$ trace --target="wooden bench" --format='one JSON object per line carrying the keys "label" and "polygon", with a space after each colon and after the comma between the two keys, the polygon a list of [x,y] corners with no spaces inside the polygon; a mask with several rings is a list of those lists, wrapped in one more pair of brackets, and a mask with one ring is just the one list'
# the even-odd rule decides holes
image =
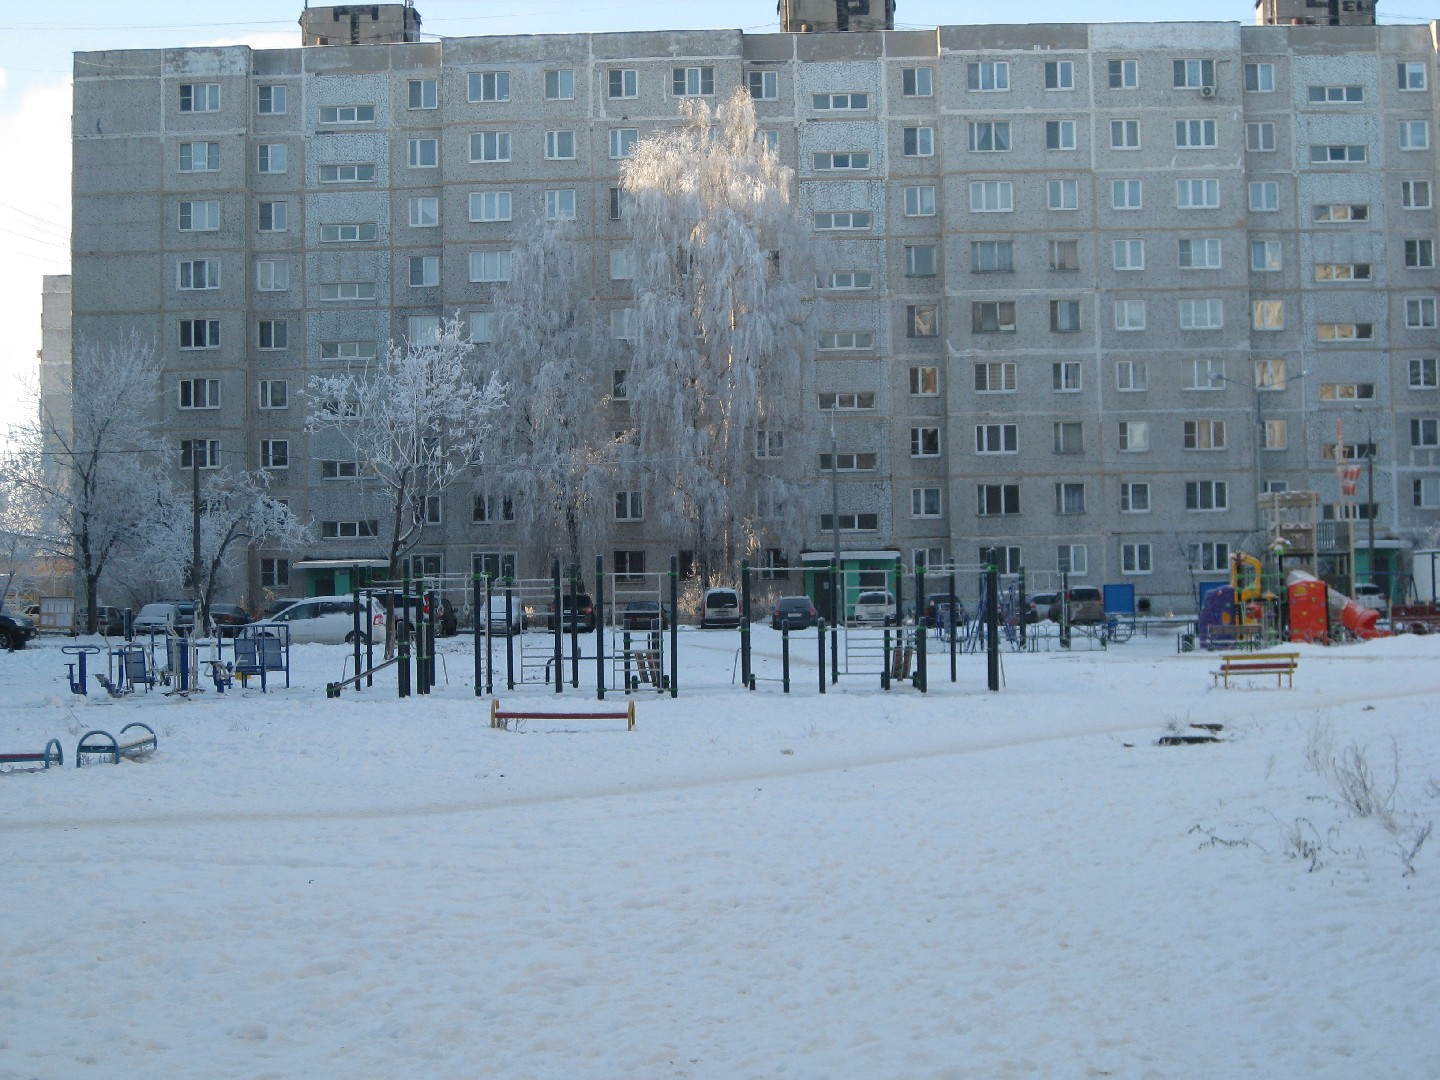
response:
{"label": "wooden bench", "polygon": [[501,710],[498,699],[492,699],[490,724],[491,728],[503,728],[508,730],[508,722],[512,720],[558,720],[562,721],[579,720],[626,720],[628,730],[633,730],[635,726],[635,704],[633,700],[628,701],[626,711],[608,712],[555,712],[530,709]]}
{"label": "wooden bench", "polygon": [[63,752],[58,740],[51,738],[43,751],[38,753],[0,753],[0,766],[5,766],[0,771],[37,771],[50,768],[50,764],[63,765]]}
{"label": "wooden bench", "polygon": [[1228,688],[1230,679],[1254,675],[1276,675],[1278,689],[1282,679],[1293,689],[1293,675],[1298,665],[1299,653],[1270,653],[1252,652],[1254,653],[1222,654],[1220,668],[1212,673],[1212,679]]}
{"label": "wooden bench", "polygon": [[[118,764],[122,757],[136,761],[157,749],[158,741],[154,730],[142,722],[133,722],[121,729],[120,741],[106,731],[95,729],[82,736],[77,746],[75,754],[77,768],[82,767],[86,757],[96,756],[107,759],[112,763]],[[136,729],[141,729],[133,735],[126,735]]]}

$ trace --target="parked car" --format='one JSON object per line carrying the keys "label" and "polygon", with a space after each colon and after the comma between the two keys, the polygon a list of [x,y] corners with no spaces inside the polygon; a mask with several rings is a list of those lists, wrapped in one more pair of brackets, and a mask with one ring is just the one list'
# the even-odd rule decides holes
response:
{"label": "parked car", "polygon": [[[1069,621],[1071,625],[1091,625],[1105,622],[1104,602],[1100,589],[1092,586],[1082,586],[1069,588],[1068,595]],[[1049,607],[1049,618],[1054,621],[1061,621],[1061,598],[1058,594]]]}
{"label": "parked car", "polygon": [[1352,598],[1358,606],[1375,610],[1379,612],[1382,618],[1388,617],[1389,611],[1389,602],[1384,590],[1381,586],[1371,583],[1359,583],[1354,588]]}
{"label": "parked car", "polygon": [[888,590],[870,590],[858,594],[851,613],[851,622],[855,625],[874,625],[889,626],[897,623],[897,607],[894,594]]}
{"label": "parked car", "polygon": [[781,596],[776,602],[771,611],[770,622],[772,629],[780,630],[787,629],[793,630],[814,627],[819,617],[818,612],[808,596]]}
{"label": "parked car", "polygon": [[699,610],[699,624],[701,629],[722,628],[736,628],[741,625],[742,619],[739,595],[735,589],[719,587],[707,589],[703,595]]}
{"label": "parked car", "polygon": [[194,603],[189,601],[163,601],[144,605],[132,620],[132,629],[136,635],[162,633],[167,631],[181,635],[188,635],[194,627]]}
{"label": "parked car", "polygon": [[663,604],[655,600],[635,600],[627,603],[621,615],[622,629],[632,631],[643,631],[666,630],[670,625],[670,613]]}
{"label": "parked car", "polygon": [[[426,615],[422,608],[422,598],[413,594],[403,599],[399,594],[395,594],[394,607],[397,620],[404,619],[413,634],[417,625]],[[444,637],[453,636],[458,633],[458,618],[452,602],[441,596],[438,601],[438,612],[435,623],[437,636]],[[383,608],[386,602],[384,594],[375,595],[375,600]]]}
{"label": "parked car", "polygon": [[1032,594],[1026,607],[1025,620],[1028,624],[1050,619],[1050,607],[1058,598],[1058,592],[1041,592]]}
{"label": "parked car", "polygon": [[262,612],[262,621],[271,619],[280,612],[303,599],[302,597],[278,597],[268,602]]}
{"label": "parked car", "polygon": [[[97,609],[96,632],[105,636],[117,636],[124,633],[124,614],[122,609],[112,606],[103,606]],[[74,632],[78,634],[87,632],[88,622],[88,612],[81,610],[75,614]]]}
{"label": "parked car", "polygon": [[939,626],[942,616],[950,626],[963,626],[968,619],[964,603],[958,596],[950,593],[938,593],[928,595],[924,610],[924,618],[929,626]]}
{"label": "parked car", "polygon": [[507,636],[521,633],[523,628],[523,606],[518,596],[512,596],[510,604],[509,617],[507,621],[507,600],[504,594],[497,595],[492,594],[490,598],[489,614],[481,629],[488,634],[502,634]]}
{"label": "parked car", "polygon": [[[355,614],[358,608],[353,597],[341,595],[310,597],[292,604],[267,621],[288,627],[292,643],[351,643],[355,641]],[[383,638],[385,613],[379,603],[368,598],[361,598],[360,637],[362,644],[373,636],[377,641]]]}
{"label": "parked car", "polygon": [[[561,608],[560,629],[568,633],[573,627],[578,633],[590,633],[596,629],[596,613],[591,595],[584,593],[571,594],[567,592],[561,594]],[[555,624],[554,599],[527,603],[525,616],[527,628],[553,630]]]}
{"label": "parked car", "polygon": [[248,611],[240,605],[216,603],[212,604],[208,614],[216,635],[222,637],[234,637],[240,628],[253,621]]}
{"label": "parked car", "polygon": [[23,649],[30,640],[37,636],[38,628],[34,620],[27,615],[18,612],[0,611],[0,651],[6,651]]}

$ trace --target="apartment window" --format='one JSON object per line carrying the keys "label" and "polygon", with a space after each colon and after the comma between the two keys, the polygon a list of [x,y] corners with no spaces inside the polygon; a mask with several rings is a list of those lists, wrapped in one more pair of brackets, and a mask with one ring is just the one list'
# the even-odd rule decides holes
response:
{"label": "apartment window", "polygon": [[359,360],[363,361],[373,359],[377,353],[375,341],[332,341],[320,343],[320,359],[325,360]]}
{"label": "apartment window", "polygon": [[1142,392],[1148,389],[1148,371],[1147,362],[1143,360],[1118,360],[1115,365],[1117,390],[1121,392]]}
{"label": "apartment window", "polygon": [[323,125],[332,124],[344,124],[373,123],[375,119],[375,109],[373,105],[347,105],[345,106],[322,106],[319,110],[319,123]]}
{"label": "apartment window", "polygon": [[937,487],[920,487],[911,489],[912,508],[911,513],[913,518],[933,518],[941,516],[941,489]]}
{"label": "apartment window", "polygon": [[904,215],[908,217],[935,216],[936,210],[935,187],[927,185],[920,186],[908,186],[903,188]]}
{"label": "apartment window", "polygon": [[1020,514],[1020,489],[1018,484],[987,484],[977,486],[977,514],[982,517],[1014,515]]}
{"label": "apartment window", "polygon": [[260,444],[260,464],[263,469],[288,469],[288,458],[289,444],[287,439],[261,439]]}
{"label": "apartment window", "polygon": [[374,537],[378,535],[378,520],[374,519],[364,520],[323,520],[320,524],[321,540],[330,540]]}
{"label": "apartment window", "polygon": [[545,132],[545,157],[549,160],[573,160],[576,155],[575,134],[573,130],[552,130]]}
{"label": "apartment window", "polygon": [[977,454],[1018,454],[1018,425],[1013,423],[977,424],[975,430],[975,449]]}
{"label": "apartment window", "polygon": [[1134,453],[1143,453],[1149,451],[1149,421],[1120,421],[1118,427],[1118,448],[1121,452]]}
{"label": "apartment window", "polygon": [[288,559],[268,557],[261,557],[260,562],[260,582],[263,589],[288,589],[290,585],[290,564]]}
{"label": "apartment window", "polygon": [[1312,209],[1312,220],[1317,223],[1347,223],[1369,221],[1368,204],[1317,204]]}
{"label": "apartment window", "polygon": [[216,260],[197,259],[180,261],[177,265],[177,289],[182,290],[214,290],[220,288],[220,262]]}
{"label": "apartment window", "polygon": [[493,71],[491,72],[473,72],[468,75],[468,101],[473,102],[508,102],[510,98],[510,77],[508,71]]}
{"label": "apartment window", "polygon": [[979,152],[995,152],[1011,150],[1010,127],[1009,121],[985,121],[968,123],[969,150]]}
{"label": "apartment window", "polygon": [[854,92],[831,92],[812,95],[812,108],[817,111],[864,111],[869,109],[869,94]]}
{"label": "apartment window", "polygon": [[756,433],[754,456],[758,458],[778,459],[784,456],[784,431],[780,430],[759,429]]}
{"label": "apartment window", "polygon": [[607,96],[612,99],[635,98],[638,93],[638,72],[633,69],[613,69],[607,72]]}
{"label": "apartment window", "polygon": [[436,79],[412,79],[407,81],[407,105],[410,110],[430,110],[438,107],[438,84]]}
{"label": "apartment window", "polygon": [[471,134],[470,139],[470,161],[475,162],[502,162],[511,160],[511,136],[509,132],[501,131],[487,131]]}
{"label": "apartment window", "polygon": [[1411,418],[1410,423],[1410,446],[1417,448],[1434,448],[1440,445],[1440,421],[1435,418]]}
{"label": "apartment window", "polygon": [[756,70],[748,73],[748,83],[751,96],[754,100],[778,100],[778,73],[774,71],[760,71]]}
{"label": "apartment window", "polygon": [[178,227],[180,231],[217,231],[220,226],[220,203],[214,199],[205,201],[181,201],[178,205]]}
{"label": "apartment window", "polygon": [[875,394],[871,392],[833,392],[817,394],[818,408],[823,412],[869,411],[875,409]]}
{"label": "apartment window", "polygon": [[1416,329],[1436,328],[1436,299],[1432,297],[1409,297],[1404,300],[1405,308],[1405,324],[1407,328]]}
{"label": "apartment window", "polygon": [[1404,264],[1407,269],[1433,269],[1435,264],[1434,257],[1434,244],[1432,239],[1408,239],[1403,242]]}
{"label": "apartment window", "polygon": [[476,494],[472,504],[472,522],[476,524],[503,524],[515,522],[514,500],[509,496],[502,497],[491,495]]}
{"label": "apartment window", "polygon": [[1078,210],[1078,181],[1073,179],[1047,180],[1047,205],[1049,210]]}
{"label": "apartment window", "polygon": [[614,220],[621,220],[625,215],[625,208],[630,198],[620,187],[610,187],[609,192],[609,219]]}
{"label": "apartment window", "polygon": [[643,505],[642,492],[638,491],[620,491],[615,493],[614,506],[614,521],[638,521],[643,520]]}
{"label": "apartment window", "polygon": [[1112,208],[1116,210],[1138,210],[1142,208],[1142,181],[1138,179],[1119,179],[1112,181]]}
{"label": "apartment window", "polygon": [[180,464],[182,468],[216,469],[220,467],[220,440],[193,439],[180,441]]}
{"label": "apartment window", "polygon": [[324,225],[320,227],[320,239],[322,243],[373,242],[378,238],[378,225],[374,223],[345,223]]}
{"label": "apartment window", "polygon": [[1282,419],[1265,419],[1260,428],[1261,439],[1261,449],[1275,451],[1287,449],[1287,422]]}
{"label": "apartment window", "polygon": [[1219,180],[1214,178],[1188,178],[1176,181],[1177,207],[1183,209],[1214,209],[1220,206]]}
{"label": "apartment window", "polygon": [[938,336],[938,308],[932,304],[906,306],[906,337],[911,338],[932,338]]}
{"label": "apartment window", "polygon": [[1229,569],[1230,550],[1227,542],[1200,542],[1188,544],[1186,548],[1187,560],[1192,569],[1204,572],[1224,571]]}
{"label": "apartment window", "polygon": [[273,351],[286,349],[288,345],[288,324],[286,320],[263,319],[258,322],[258,349],[264,351]]}
{"label": "apartment window", "polygon": [[257,88],[257,113],[261,115],[282,115],[286,113],[288,108],[287,97],[287,88],[282,85],[262,85]]}
{"label": "apartment window", "polygon": [[1358,85],[1310,85],[1307,91],[1308,102],[1319,104],[1341,104],[1362,103],[1364,99],[1363,87]]}
{"label": "apartment window", "polygon": [[1225,446],[1225,422],[1219,420],[1201,419],[1183,421],[1183,449],[1195,451],[1206,451],[1223,450]]}
{"label": "apartment window", "polygon": [[376,292],[374,282],[346,281],[338,282],[321,283],[319,287],[319,299],[326,302],[335,301],[374,301]]}
{"label": "apartment window", "polygon": [[1369,281],[1371,277],[1371,265],[1367,263],[1317,263],[1314,267],[1314,278],[1318,282]]}
{"label": "apartment window", "polygon": [[1260,240],[1250,242],[1250,267],[1252,271],[1263,272],[1279,272],[1282,268],[1282,255],[1281,242],[1277,240]]}
{"label": "apartment window", "polygon": [[1246,92],[1254,93],[1261,92],[1273,92],[1275,88],[1275,76],[1273,63],[1263,62],[1246,63],[1243,68],[1244,86]]}
{"label": "apartment window", "polygon": [[282,259],[260,259],[255,265],[255,289],[260,292],[283,292],[289,288],[289,264]]}
{"label": "apartment window", "polygon": [[1070,90],[1074,88],[1074,66],[1072,61],[1064,60],[1062,61],[1046,61],[1044,65],[1044,86],[1046,90]]}
{"label": "apartment window", "polygon": [[258,230],[262,232],[283,232],[287,230],[288,214],[288,204],[282,200],[275,202],[259,202],[258,207]]}
{"label": "apartment window", "polygon": [[1144,482],[1125,482],[1120,484],[1120,509],[1122,513],[1147,513],[1151,511],[1149,484]]}
{"label": "apartment window", "polygon": [[493,343],[495,339],[495,314],[490,311],[471,311],[468,318],[469,324],[468,340],[474,344],[486,344]]}
{"label": "apartment window", "polygon": [[1432,193],[1431,182],[1427,180],[1410,179],[1401,181],[1402,209],[1429,209],[1432,205]]}
{"label": "apartment window", "polygon": [[1246,124],[1246,149],[1250,152],[1273,152],[1277,149],[1275,126],[1273,122],[1252,122]]}
{"label": "apartment window", "polygon": [[374,163],[349,163],[346,164],[320,165],[318,172],[319,183],[373,183],[377,175]]}
{"label": "apartment window", "polygon": [[437,287],[440,283],[440,257],[436,255],[408,256],[408,276],[409,286],[413,288],[422,287]]}
{"label": "apartment window", "polygon": [[1013,190],[1011,181],[972,181],[970,185],[971,212],[1010,212],[1013,208]]}
{"label": "apartment window", "polygon": [[1401,120],[1399,124],[1399,148],[1403,151],[1411,151],[1429,149],[1428,124],[1425,120]]}
{"label": "apartment window", "polygon": [[1287,364],[1284,358],[1256,360],[1255,365],[1255,387],[1257,391],[1283,391],[1287,384]]}
{"label": "apartment window", "polygon": [[909,367],[909,393],[913,396],[937,396],[939,392],[939,368],[931,365],[919,365]]}
{"label": "apartment window", "polygon": [[867,331],[821,331],[818,336],[817,347],[818,351],[874,351],[874,333]]}
{"label": "apartment window", "polygon": [[934,244],[923,244],[919,245],[906,245],[904,249],[905,259],[905,272],[907,277],[931,277],[936,275],[936,248]]}
{"label": "apartment window", "polygon": [[609,131],[609,156],[613,159],[622,159],[627,158],[631,155],[638,140],[638,128],[616,128]]}
{"label": "apartment window", "polygon": [[1138,59],[1113,59],[1108,61],[1108,86],[1112,89],[1129,90],[1138,89]]}
{"label": "apartment window", "polygon": [[408,219],[410,227],[419,228],[431,228],[438,227],[439,221],[439,197],[410,197],[408,201]]}
{"label": "apartment window", "polygon": [[1279,185],[1277,181],[1253,181],[1248,183],[1248,207],[1251,212],[1276,212],[1279,208]]}
{"label": "apartment window", "polygon": [[1057,392],[1079,392],[1082,388],[1082,366],[1080,361],[1067,361],[1052,361],[1052,389]]}
{"label": "apartment window", "polygon": [[1216,147],[1216,121],[1212,119],[1180,119],[1175,121],[1175,146],[1180,149],[1211,148]]}
{"label": "apartment window", "polygon": [[1435,389],[1440,386],[1440,379],[1437,379],[1437,360],[1434,356],[1423,358],[1413,358],[1408,361],[1409,376],[1408,381],[1409,388],[1414,390]]}
{"label": "apartment window", "polygon": [[574,71],[570,69],[545,70],[544,77],[544,95],[547,100],[574,100]]}
{"label": "apartment window", "polygon": [[1204,480],[1185,482],[1185,506],[1188,511],[1222,511],[1228,508],[1228,490],[1226,481]]}
{"label": "apartment window", "polygon": [[194,319],[180,320],[179,329],[179,348],[185,350],[205,350],[218,349],[220,345],[220,320]]}
{"label": "apartment window", "polygon": [[261,173],[276,174],[287,172],[287,148],[285,144],[261,144],[257,149],[257,171]]}
{"label": "apartment window", "polygon": [[612,249],[609,254],[610,274],[610,280],[629,280],[633,278],[634,270],[634,254],[630,247]]}
{"label": "apartment window", "polygon": [[1015,331],[1015,304],[1011,301],[972,301],[972,333],[1007,333]]}
{"label": "apartment window", "polygon": [[511,220],[512,197],[510,191],[496,191],[472,192],[469,195],[469,220],[473,222],[494,222]]}
{"label": "apartment window", "polygon": [[411,315],[406,318],[406,338],[410,343],[422,345],[433,345],[439,340],[441,326],[441,317],[437,315]]}
{"label": "apartment window", "polygon": [[178,152],[179,158],[178,171],[185,172],[219,171],[220,166],[219,162],[220,146],[219,142],[184,142],[179,144]]}
{"label": "apartment window", "polygon": [[1077,332],[1081,329],[1080,324],[1080,302],[1076,300],[1051,300],[1050,305],[1050,327],[1052,331],[1064,333]]}
{"label": "apartment window", "polygon": [[1282,300],[1253,300],[1252,305],[1252,330],[1259,332],[1267,332],[1284,330],[1284,306]]}
{"label": "apartment window", "polygon": [[1347,401],[1374,400],[1376,388],[1374,383],[1322,383],[1319,388],[1319,401]]}
{"label": "apartment window", "polygon": [[196,112],[214,112],[220,110],[220,87],[218,83],[198,83],[194,84],[180,84],[179,89],[179,111],[183,113]]}
{"label": "apartment window", "polygon": [[469,252],[469,281],[490,283],[510,281],[512,251],[507,250],[485,250]]}
{"label": "apartment window", "polygon": [[1427,83],[1427,63],[1421,62],[1401,62],[1397,64],[1398,88],[1402,91],[1420,91],[1426,89]]}
{"label": "apartment window", "polygon": [[986,361],[974,363],[974,388],[976,393],[1015,393],[1017,366],[1014,361]]}
{"label": "apartment window", "polygon": [[840,231],[869,230],[872,225],[872,214],[868,211],[851,211],[847,212],[821,212],[814,215],[814,228],[818,231]]}
{"label": "apartment window", "polygon": [[931,68],[927,67],[902,69],[902,97],[933,97],[933,73]]}
{"label": "apartment window", "polygon": [[288,408],[288,381],[261,379],[258,384],[258,407],[263,410],[283,410]]}
{"label": "apartment window", "polygon": [[1115,119],[1110,121],[1110,142],[1112,149],[1138,149],[1140,145],[1140,128],[1139,121],[1135,119]]}
{"label": "apartment window", "polygon": [[1440,478],[1417,478],[1413,481],[1412,492],[1413,507],[1423,509],[1433,509],[1440,508]]}
{"label": "apartment window", "polygon": [[1367,149],[1364,145],[1354,144],[1317,144],[1309,146],[1309,159],[1311,163],[1364,163],[1367,159]]}
{"label": "apartment window", "polygon": [[438,141],[432,138],[408,139],[408,163],[411,168],[432,168],[438,166]]}
{"label": "apartment window", "polygon": [[1178,59],[1173,62],[1173,84],[1175,88],[1190,89],[1200,89],[1215,86],[1215,61],[1210,59]]}
{"label": "apartment window", "polygon": [[867,270],[843,270],[817,276],[817,288],[825,290],[840,291],[854,291],[867,290],[873,287],[873,273]]}
{"label": "apartment window", "polygon": [[[842,532],[874,532],[879,530],[879,515],[874,513],[841,513],[838,518],[838,529]],[[836,528],[836,519],[829,513],[820,514],[820,532],[829,532]]]}
{"label": "apartment window", "polygon": [[1008,240],[971,241],[971,272],[976,273],[1013,273],[1013,242]]}
{"label": "apartment window", "polygon": [[1152,548],[1150,543],[1122,543],[1121,548],[1121,573],[1128,575],[1141,575],[1151,573],[1153,568],[1152,561]]}
{"label": "apartment window", "polygon": [[1118,271],[1138,271],[1144,269],[1144,241],[1140,239],[1121,239],[1112,242],[1112,258],[1113,268]]}
{"label": "apartment window", "polygon": [[1063,272],[1073,272],[1079,270],[1078,239],[1057,239],[1049,241],[1049,270]]}
{"label": "apartment window", "polygon": [[1068,482],[1062,482],[1054,484],[1055,496],[1055,511],[1057,515],[1076,515],[1085,513],[1085,487],[1084,483]]}
{"label": "apartment window", "polygon": [[817,152],[812,155],[812,163],[815,171],[862,171],[870,169],[870,156],[868,152],[846,151],[844,152]]}
{"label": "apartment window", "polygon": [[1064,574],[1068,574],[1072,576],[1085,576],[1088,572],[1088,550],[1085,544],[1064,544],[1057,547],[1057,572]]}
{"label": "apartment window", "polygon": [[967,88],[972,91],[1004,91],[1009,89],[1009,62],[972,62],[967,65]]}
{"label": "apartment window", "polygon": [[[934,154],[934,128],[927,126],[902,128],[902,151],[905,157],[928,157]],[[996,124],[995,128],[1004,127],[1003,134],[994,137],[1004,139],[1004,146],[996,146],[991,149],[1009,149],[1008,124]]]}
{"label": "apartment window", "polygon": [[183,410],[204,410],[220,408],[220,384],[219,379],[193,378],[179,380],[179,408]]}
{"label": "apartment window", "polygon": [[1184,387],[1188,390],[1215,391],[1223,391],[1226,380],[1223,360],[1199,358],[1191,360],[1189,380]]}
{"label": "apartment window", "polygon": [[1053,424],[1053,449],[1055,454],[1083,454],[1083,427],[1080,421],[1058,421]]}
{"label": "apartment window", "polygon": [[672,92],[675,97],[690,96],[712,96],[714,92],[714,69],[708,65],[698,67],[676,67],[672,69]]}
{"label": "apartment window", "polygon": [[1114,325],[1116,330],[1125,332],[1145,330],[1146,324],[1146,301],[1137,299],[1130,300],[1118,300],[1114,302]]}
{"label": "apartment window", "polygon": [[557,189],[544,191],[546,220],[573,220],[576,216],[576,201],[574,189]]}
{"label": "apartment window", "polygon": [[1182,330],[1215,330],[1223,327],[1223,302],[1219,299],[1187,299],[1180,301],[1180,324]]}

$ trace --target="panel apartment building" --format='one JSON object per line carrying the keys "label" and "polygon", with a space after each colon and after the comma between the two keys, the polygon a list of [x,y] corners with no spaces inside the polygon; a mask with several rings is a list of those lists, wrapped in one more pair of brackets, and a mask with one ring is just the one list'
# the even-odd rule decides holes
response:
{"label": "panel apartment building", "polygon": [[[627,237],[617,169],[638,138],[676,123],[683,100],[749,87],[766,136],[796,171],[797,203],[824,250],[808,402],[836,431],[836,454],[817,456],[809,549],[830,550],[831,466],[836,470],[843,547],[897,551],[904,562],[975,564],[988,547],[1038,581],[1064,570],[1085,583],[1131,581],[1160,608],[1189,606],[1194,579],[1219,576],[1231,551],[1261,547],[1258,491],[1316,490],[1328,519],[1374,516],[1384,554],[1430,543],[1440,522],[1440,398],[1436,250],[1436,26],[1374,26],[1371,13],[1306,21],[1314,5],[1263,3],[1264,26],[1215,23],[965,26],[894,32],[891,10],[814,1],[782,4],[783,33],[650,32],[421,40],[411,7],[307,10],[304,48],[256,51],[245,47],[78,53],[74,76],[74,328],[91,339],[136,326],[160,343],[166,372],[157,404],[181,460],[265,467],[318,537],[309,551],[255,553],[239,594],[324,587],[291,570],[297,560],[374,556],[374,508],[336,448],[305,434],[302,391],[311,373],[365,360],[461,311],[482,351],[511,246],[542,217],[570,217],[591,253],[596,303],[621,338],[633,300],[611,271]],[[417,549],[417,571],[536,573],[492,500],[454,488]],[[662,569],[676,543],[647,532],[643,518],[611,522],[607,564]],[[1375,452],[1374,492],[1344,498],[1336,463]],[[356,24],[353,12],[406,12],[383,42]]]}

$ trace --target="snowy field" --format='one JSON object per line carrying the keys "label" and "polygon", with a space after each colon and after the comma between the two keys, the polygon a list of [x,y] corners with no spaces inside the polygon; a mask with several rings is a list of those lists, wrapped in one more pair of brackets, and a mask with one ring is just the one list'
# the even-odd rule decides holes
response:
{"label": "snowy field", "polygon": [[[490,730],[487,700],[474,697],[467,639],[444,641],[448,681],[429,697],[397,701],[391,672],[374,691],[327,701],[322,684],[342,675],[343,647],[299,646],[293,688],[181,697],[70,695],[58,639],[0,658],[0,751],[37,751],[56,736],[67,754],[64,769],[0,777],[6,942],[0,972],[0,1078],[887,1078],[1114,1077],[1415,1078],[1440,1076],[1440,837],[1411,853],[1425,824],[1440,817],[1440,637],[1391,639],[1329,650],[1304,645],[1293,691],[1263,682],[1212,690],[1213,656],[1176,653],[1173,632],[1111,648],[1004,655],[1004,692],[986,692],[984,657],[962,656],[957,684],[933,657],[930,694],[856,675],[819,697],[812,637],[797,645],[795,694],[764,680],[753,694],[730,685],[738,633],[682,631],[679,699],[640,695],[634,732],[615,722],[527,722],[520,731]],[[78,735],[137,719],[157,729],[160,749],[146,761],[73,768]],[[1368,763],[1381,812],[1359,818],[1344,805],[1330,762],[1354,764]],[[501,694],[502,702],[579,710],[595,707],[593,694],[528,687]],[[1156,739],[1199,723],[1224,724],[1219,744],[1160,748]],[[777,674],[778,634],[756,628],[761,678]]]}

